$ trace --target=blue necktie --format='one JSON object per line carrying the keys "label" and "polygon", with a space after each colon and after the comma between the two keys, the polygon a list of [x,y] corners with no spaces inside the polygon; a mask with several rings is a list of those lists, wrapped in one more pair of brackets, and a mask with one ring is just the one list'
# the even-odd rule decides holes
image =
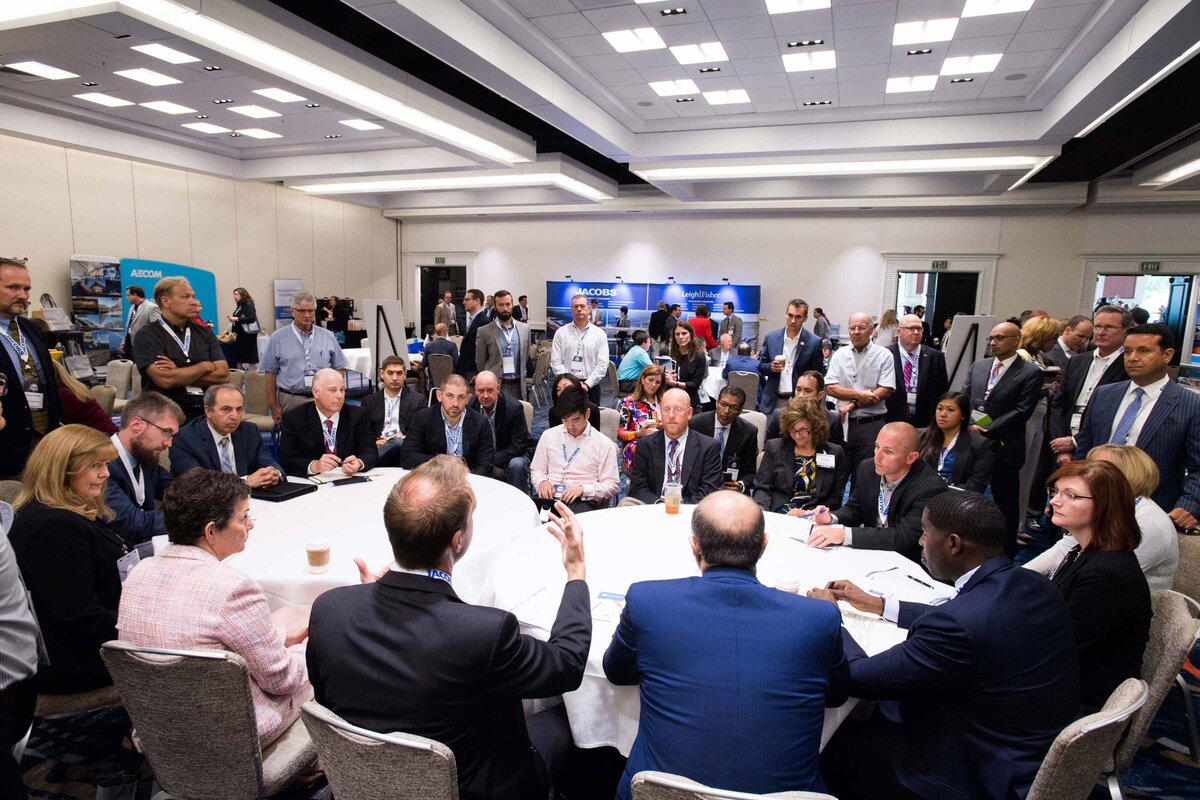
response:
{"label": "blue necktie", "polygon": [[1140,411],[1145,392],[1143,388],[1139,387],[1134,390],[1134,398],[1119,421],[1110,440],[1112,444],[1124,445],[1127,441],[1133,425]]}
{"label": "blue necktie", "polygon": [[717,439],[720,446],[721,457],[723,458],[725,448],[727,428],[723,427],[719,431]]}

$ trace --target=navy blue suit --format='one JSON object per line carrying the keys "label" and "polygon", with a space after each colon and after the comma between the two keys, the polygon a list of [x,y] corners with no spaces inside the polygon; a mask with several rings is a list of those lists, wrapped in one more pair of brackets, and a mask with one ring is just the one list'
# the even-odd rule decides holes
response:
{"label": "navy blue suit", "polygon": [[901,602],[898,625],[909,630],[907,641],[870,658],[847,636],[852,697],[900,702],[881,705],[882,716],[899,721],[902,737],[891,750],[868,755],[884,762],[866,762],[892,771],[884,778],[921,797],[1007,800],[1025,796],[1055,736],[1078,715],[1078,668],[1071,617],[1059,591],[1050,581],[999,556],[982,563],[955,598],[937,607]]}
{"label": "navy blue suit", "polygon": [[[199,467],[211,470],[221,471],[220,459],[214,439],[208,426],[207,417],[199,417],[183,425],[174,438],[170,452],[171,472],[177,477],[193,468]],[[243,421],[231,436],[237,474],[244,477],[264,467],[273,467],[283,475],[282,467],[271,458],[256,426],[252,423]]]}
{"label": "navy blue suit", "polygon": [[[1143,424],[1136,442],[1129,442],[1146,452],[1159,468],[1161,479],[1152,499],[1167,512],[1177,507],[1185,509],[1192,516],[1200,518],[1200,395],[1168,380]],[[1116,411],[1129,387],[1129,380],[1097,387],[1088,405],[1076,441],[1078,446],[1076,458],[1084,459],[1091,448],[1109,441],[1114,426]]]}
{"label": "navy blue suit", "polygon": [[[728,379],[730,373],[735,371],[748,372],[758,374],[759,360],[748,355],[744,356],[735,354],[729,357],[722,372],[722,377]],[[747,398],[747,404],[752,400],[756,400],[756,398]]]}
{"label": "navy blue suit", "polygon": [[162,511],[155,508],[155,499],[161,499],[164,492],[173,480],[173,476],[158,465],[142,470],[145,492],[144,502],[139,505],[136,500],[133,482],[119,457],[108,463],[109,476],[106,486],[105,502],[115,515],[108,525],[130,543],[135,544],[150,540],[153,536],[166,534]]}
{"label": "navy blue suit", "polygon": [[[760,384],[757,410],[769,416],[776,406],[780,389],[780,377],[782,373],[773,371],[772,364],[775,357],[784,353],[784,337],[786,329],[782,328],[770,332],[765,336],[759,355],[758,371],[764,379]],[[793,386],[784,387],[785,392],[791,394],[794,390],[794,382],[804,371],[813,370],[824,373],[824,364],[821,340],[805,328],[801,328],[792,371]]]}
{"label": "navy blue suit", "polygon": [[818,763],[825,707],[839,706],[847,699],[847,672],[839,615],[832,605],[763,586],[751,571],[712,567],[699,577],[637,583],[629,588],[622,617],[604,658],[605,675],[616,685],[640,685],[641,707],[640,726],[617,791],[618,800],[630,798],[630,778],[642,769],[683,774],[710,787],[760,793],[790,790],[824,791]]}

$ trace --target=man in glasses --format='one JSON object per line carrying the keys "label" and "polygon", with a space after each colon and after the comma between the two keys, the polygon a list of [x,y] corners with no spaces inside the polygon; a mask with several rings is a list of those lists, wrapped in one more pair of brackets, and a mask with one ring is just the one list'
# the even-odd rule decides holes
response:
{"label": "man in glasses", "polygon": [[174,478],[160,464],[160,456],[169,447],[185,420],[185,415],[177,403],[156,392],[143,392],[140,396],[127,402],[121,412],[121,431],[111,437],[119,456],[108,464],[109,472],[105,501],[116,515],[109,525],[131,544],[149,543],[153,536],[166,533],[162,511],[155,508],[155,500],[160,499]]}
{"label": "man in glasses", "polygon": [[281,422],[284,413],[312,400],[315,376],[322,369],[346,370],[348,362],[333,333],[316,325],[316,299],[312,294],[304,292],[295,294],[291,299],[292,324],[277,329],[271,336],[259,368],[264,374],[264,388],[269,409],[276,423]]}
{"label": "man in glasses", "polygon": [[745,493],[752,487],[756,468],[759,449],[756,429],[752,424],[740,418],[747,399],[742,388],[728,386],[722,389],[717,400],[715,412],[705,412],[692,417],[688,428],[713,438],[721,448],[722,488]]}
{"label": "man in glasses", "polygon": [[850,472],[852,488],[857,479],[857,465],[873,456],[876,439],[884,424],[887,416],[886,400],[896,389],[897,382],[891,352],[875,344],[870,338],[874,327],[869,315],[860,311],[849,318],[850,347],[843,347],[833,352],[826,377],[826,392],[838,401],[839,412],[847,421],[846,445],[847,467]]}
{"label": "man in glasses", "polygon": [[962,390],[971,399],[971,429],[991,441],[995,459],[991,486],[993,498],[1003,514],[1006,524],[1005,553],[1011,558],[1016,555],[1019,519],[1020,471],[1026,456],[1025,427],[1039,400],[1042,384],[1042,372],[1033,362],[1024,360],[1017,355],[1020,331],[1014,323],[1004,322],[995,326],[988,337],[992,355],[972,363]]}
{"label": "man in glasses", "polygon": [[919,429],[933,424],[933,416],[938,400],[948,389],[948,377],[943,352],[921,344],[925,329],[921,319],[914,314],[908,314],[901,317],[896,341],[889,348],[894,364],[896,391],[889,396],[886,404],[889,421],[906,421]]}

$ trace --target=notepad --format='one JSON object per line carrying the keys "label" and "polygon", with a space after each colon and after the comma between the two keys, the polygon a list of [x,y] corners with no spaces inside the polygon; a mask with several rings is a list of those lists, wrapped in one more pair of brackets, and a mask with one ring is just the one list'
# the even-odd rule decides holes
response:
{"label": "notepad", "polygon": [[895,625],[881,618],[871,617],[854,612],[843,612],[842,618],[843,626],[868,656],[877,655],[904,641],[907,633]]}

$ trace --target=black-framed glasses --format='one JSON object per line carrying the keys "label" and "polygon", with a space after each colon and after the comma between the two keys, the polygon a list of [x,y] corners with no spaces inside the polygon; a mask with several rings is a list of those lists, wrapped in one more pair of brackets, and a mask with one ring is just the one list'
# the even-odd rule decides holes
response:
{"label": "black-framed glasses", "polygon": [[732,404],[719,399],[717,402],[717,407],[726,410],[733,410],[740,414],[744,408],[740,405]]}
{"label": "black-framed glasses", "polygon": [[166,435],[167,438],[172,438],[179,433],[177,430],[174,431],[159,425],[143,417],[137,417],[147,424],[157,429],[161,432]]}
{"label": "black-framed glasses", "polygon": [[1091,500],[1096,499],[1092,496],[1081,495],[1069,490],[1059,490],[1051,488],[1047,492],[1048,500],[1052,500],[1057,496],[1061,496],[1066,500],[1073,502],[1079,500]]}

